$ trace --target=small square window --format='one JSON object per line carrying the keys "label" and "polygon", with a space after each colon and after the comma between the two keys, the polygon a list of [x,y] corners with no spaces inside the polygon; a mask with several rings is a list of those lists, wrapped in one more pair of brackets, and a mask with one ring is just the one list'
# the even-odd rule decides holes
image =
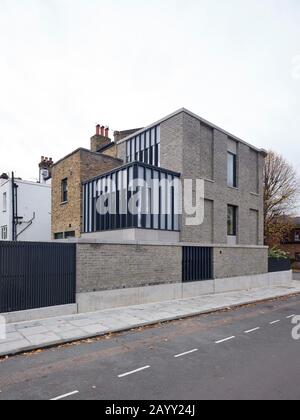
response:
{"label": "small square window", "polygon": [[65,232],[64,237],[66,239],[70,238],[74,238],[75,236],[75,231],[68,231],[70,232]]}
{"label": "small square window", "polygon": [[54,236],[55,241],[56,240],[60,240],[64,239],[64,234],[62,233],[55,233]]}

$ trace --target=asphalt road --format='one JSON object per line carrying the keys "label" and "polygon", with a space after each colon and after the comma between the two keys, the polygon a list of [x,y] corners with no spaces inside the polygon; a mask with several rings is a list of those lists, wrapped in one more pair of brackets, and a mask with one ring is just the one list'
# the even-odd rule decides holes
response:
{"label": "asphalt road", "polygon": [[0,400],[145,400],[170,400],[269,399],[300,399],[300,341],[292,339],[292,315],[300,315],[300,296],[296,297],[249,306],[235,310],[197,317],[79,343],[25,355],[16,356],[0,362]]}

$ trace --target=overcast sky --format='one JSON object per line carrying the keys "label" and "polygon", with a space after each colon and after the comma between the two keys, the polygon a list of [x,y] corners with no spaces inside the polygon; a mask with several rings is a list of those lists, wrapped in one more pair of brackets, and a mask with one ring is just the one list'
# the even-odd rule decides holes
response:
{"label": "overcast sky", "polygon": [[56,160],[80,146],[87,147],[96,123],[108,124],[114,131],[147,125],[180,108],[185,107],[258,147],[271,148],[281,153],[300,170],[300,0],[27,0],[0,0],[0,173],[15,171],[18,176],[29,179],[38,178],[37,165],[42,154]]}

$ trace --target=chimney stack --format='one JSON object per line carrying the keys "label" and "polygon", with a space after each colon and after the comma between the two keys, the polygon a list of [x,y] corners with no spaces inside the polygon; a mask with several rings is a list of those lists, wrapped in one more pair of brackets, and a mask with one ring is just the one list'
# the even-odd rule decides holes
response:
{"label": "chimney stack", "polygon": [[39,162],[40,175],[39,177],[40,183],[46,183],[46,181],[52,178],[52,170],[54,163],[52,158],[50,158],[42,156],[41,159],[40,164]]}
{"label": "chimney stack", "polygon": [[111,140],[109,137],[109,127],[101,124],[97,124],[96,129],[96,133],[91,139],[91,151],[93,152],[97,152],[101,153],[101,150],[111,144]]}

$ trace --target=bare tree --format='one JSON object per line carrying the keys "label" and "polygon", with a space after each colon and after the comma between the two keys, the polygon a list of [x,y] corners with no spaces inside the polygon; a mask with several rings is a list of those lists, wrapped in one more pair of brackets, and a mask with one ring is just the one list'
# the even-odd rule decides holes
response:
{"label": "bare tree", "polygon": [[291,216],[296,208],[300,190],[299,185],[299,181],[295,169],[281,156],[270,150],[265,160],[264,182],[265,186],[264,191],[264,210],[265,232],[265,240],[266,244],[272,246],[280,244],[290,230],[292,226]]}

